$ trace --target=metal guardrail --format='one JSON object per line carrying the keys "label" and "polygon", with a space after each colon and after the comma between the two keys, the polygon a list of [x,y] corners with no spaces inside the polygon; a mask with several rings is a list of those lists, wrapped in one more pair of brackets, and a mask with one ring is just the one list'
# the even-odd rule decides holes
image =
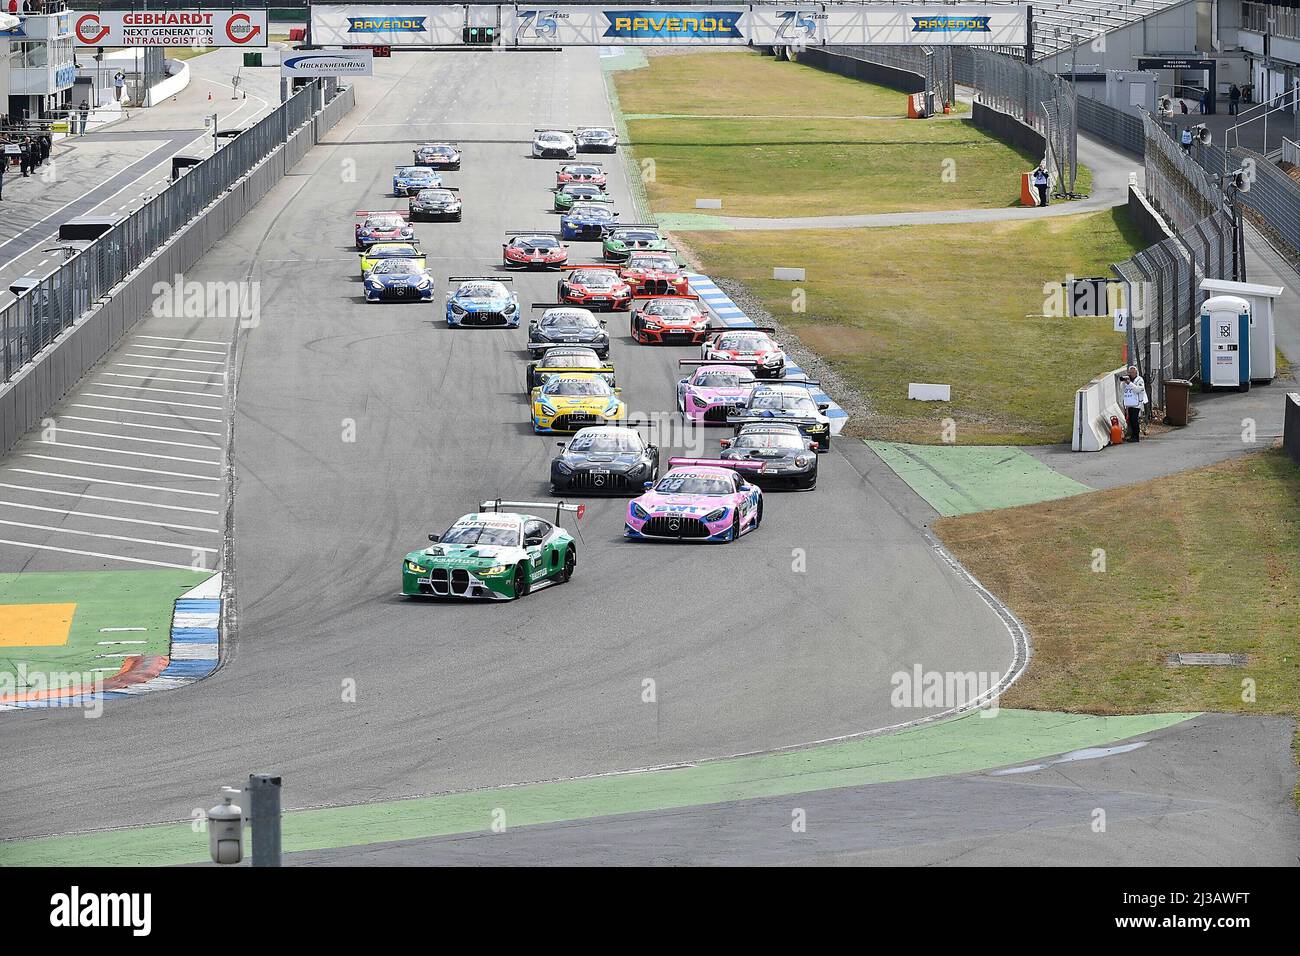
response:
{"label": "metal guardrail", "polygon": [[1242,168],[1249,169],[1252,177],[1249,192],[1237,193],[1237,200],[1268,233],[1271,240],[1286,244],[1290,260],[1300,260],[1300,184],[1261,154],[1243,147],[1226,150],[1216,147],[1195,146],[1192,154],[1209,175],[1216,176]]}
{"label": "metal guardrail", "polygon": [[321,105],[323,87],[316,82],[299,90],[287,101],[204,160],[196,164],[101,237],[70,253],[64,262],[0,312],[0,384],[5,384],[91,307],[250,170],[288,140],[289,135],[309,121]]}
{"label": "metal guardrail", "polygon": [[1130,310],[1128,341],[1130,363],[1137,364],[1149,386],[1152,407],[1164,407],[1164,387],[1169,379],[1195,379],[1199,369],[1198,320],[1201,301],[1200,284],[1206,278],[1233,279],[1233,224],[1230,216],[1222,211],[1211,214],[1174,238],[1165,239],[1112,268],[1127,284],[1126,301]]}
{"label": "metal guardrail", "polygon": [[1144,130],[1145,180],[1145,194],[1176,230],[1181,233],[1193,229],[1198,222],[1224,209],[1223,191],[1192,155],[1184,151],[1167,130],[1150,114],[1143,112],[1142,117]]}
{"label": "metal guardrail", "polygon": [[1290,165],[1300,167],[1300,144],[1284,137],[1282,141],[1281,154],[1281,161]]}

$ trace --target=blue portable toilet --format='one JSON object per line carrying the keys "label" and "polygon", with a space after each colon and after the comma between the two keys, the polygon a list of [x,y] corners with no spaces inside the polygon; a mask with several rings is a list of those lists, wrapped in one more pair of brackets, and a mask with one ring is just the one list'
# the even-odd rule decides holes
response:
{"label": "blue portable toilet", "polygon": [[1201,390],[1232,387],[1247,392],[1250,387],[1250,305],[1245,298],[1229,295],[1219,295],[1207,299],[1202,305],[1200,319]]}

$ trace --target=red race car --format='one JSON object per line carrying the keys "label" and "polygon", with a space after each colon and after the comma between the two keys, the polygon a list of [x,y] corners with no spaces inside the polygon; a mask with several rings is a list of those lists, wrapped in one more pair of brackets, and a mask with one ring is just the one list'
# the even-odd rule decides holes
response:
{"label": "red race car", "polygon": [[561,187],[570,182],[586,184],[603,187],[607,185],[607,176],[600,163],[583,162],[581,163],[567,163],[559,167],[556,174],[556,184],[557,188]]}
{"label": "red race car", "polygon": [[634,295],[643,296],[676,295],[685,297],[690,291],[687,277],[672,251],[646,251],[632,254],[620,269],[620,275],[632,288]]}
{"label": "red race car", "polygon": [[359,220],[354,225],[354,237],[356,248],[363,250],[374,242],[410,240],[414,234],[407,218],[407,213],[400,211],[375,211],[357,210],[354,217]]}
{"label": "red race car", "polygon": [[719,330],[709,334],[701,346],[701,356],[704,361],[752,365],[756,378],[783,378],[785,370],[785,356],[780,343],[771,338],[777,329],[756,327]]}
{"label": "red race car", "polygon": [[608,266],[568,266],[569,274],[557,282],[557,301],[600,311],[623,311],[630,308],[633,296],[632,289],[619,275],[617,268]]}
{"label": "red race car", "polygon": [[507,240],[502,246],[503,265],[509,268],[560,268],[568,262],[568,247],[560,241],[557,233],[526,231],[509,231],[507,235]]}
{"label": "red race car", "polygon": [[630,318],[630,332],[635,341],[642,344],[702,344],[710,333],[708,316],[700,306],[697,295],[658,297],[650,300],[643,310],[633,312]]}

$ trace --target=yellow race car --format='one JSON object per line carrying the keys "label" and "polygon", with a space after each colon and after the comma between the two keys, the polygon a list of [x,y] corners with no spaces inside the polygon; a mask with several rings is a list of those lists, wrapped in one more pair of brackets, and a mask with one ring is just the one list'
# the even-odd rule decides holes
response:
{"label": "yellow race car", "polygon": [[426,267],[426,256],[419,249],[415,242],[410,240],[400,241],[382,241],[373,243],[363,252],[359,253],[361,278],[365,279],[370,270],[379,262],[391,258],[401,258],[418,260],[420,267]]}
{"label": "yellow race car", "polygon": [[611,387],[602,374],[570,372],[551,375],[545,383],[532,389],[531,394],[533,430],[537,433],[575,432],[584,427],[606,424],[617,424],[626,420],[626,405],[617,397],[622,389]]}

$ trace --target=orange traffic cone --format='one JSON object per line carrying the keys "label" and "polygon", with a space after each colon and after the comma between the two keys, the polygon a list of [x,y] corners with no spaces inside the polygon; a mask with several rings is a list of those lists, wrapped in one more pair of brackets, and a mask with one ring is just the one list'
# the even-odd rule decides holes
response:
{"label": "orange traffic cone", "polygon": [[207,97],[208,101],[212,101],[213,97],[211,91],[210,90]]}

